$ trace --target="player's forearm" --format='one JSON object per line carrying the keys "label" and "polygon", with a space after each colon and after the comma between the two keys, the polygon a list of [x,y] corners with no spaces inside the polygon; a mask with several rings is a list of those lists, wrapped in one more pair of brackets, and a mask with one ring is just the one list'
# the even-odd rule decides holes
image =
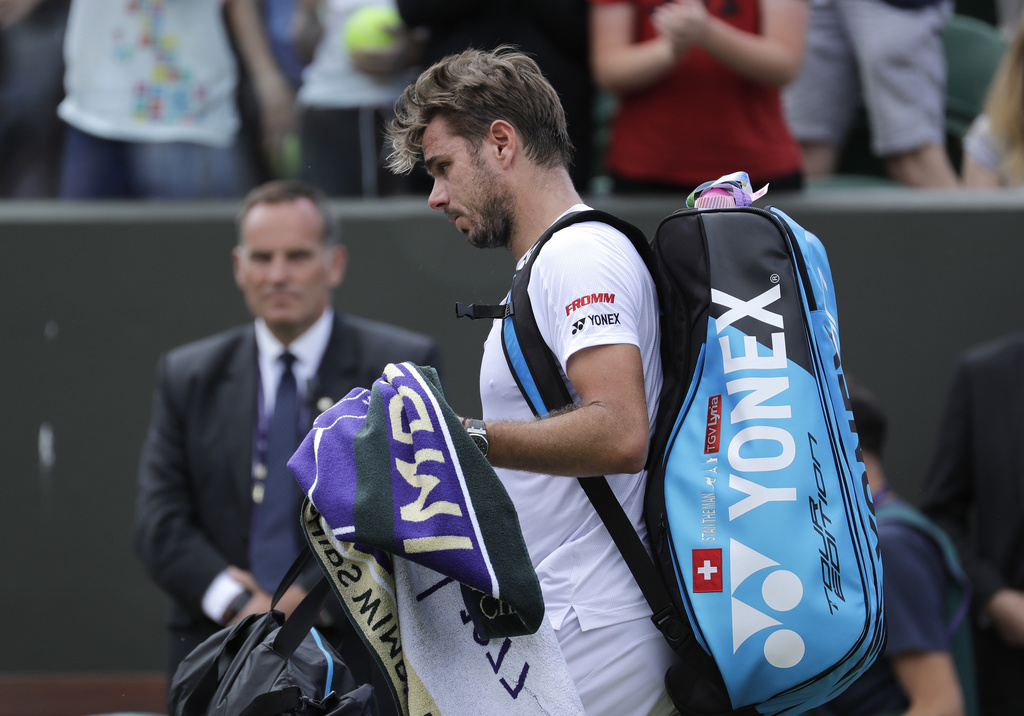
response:
{"label": "player's forearm", "polygon": [[606,405],[593,404],[566,411],[548,419],[525,422],[487,422],[489,447],[488,458],[493,466],[540,473],[576,477],[640,472],[646,460],[649,434],[646,416],[625,421]]}

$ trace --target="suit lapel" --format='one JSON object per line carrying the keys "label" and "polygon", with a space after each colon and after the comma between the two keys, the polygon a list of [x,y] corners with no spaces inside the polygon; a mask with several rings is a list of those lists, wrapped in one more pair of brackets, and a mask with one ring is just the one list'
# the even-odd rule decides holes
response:
{"label": "suit lapel", "polygon": [[[227,456],[231,482],[241,505],[251,506],[251,490],[254,434],[257,419],[256,396],[258,375],[257,370],[257,352],[254,330],[250,327],[240,341],[226,368],[222,396],[231,402],[219,414],[225,417],[227,423],[223,427],[225,439],[224,451]],[[251,513],[247,508],[246,515]]]}
{"label": "suit lapel", "polygon": [[330,338],[318,371],[316,389],[310,397],[310,421],[343,397],[355,386],[358,378],[358,338],[341,315],[336,312]]}

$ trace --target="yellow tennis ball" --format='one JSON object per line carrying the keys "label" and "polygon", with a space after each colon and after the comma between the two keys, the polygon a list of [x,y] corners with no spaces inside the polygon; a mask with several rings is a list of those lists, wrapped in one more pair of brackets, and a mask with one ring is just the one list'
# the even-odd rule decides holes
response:
{"label": "yellow tennis ball", "polygon": [[380,51],[392,48],[397,40],[396,36],[388,29],[401,26],[401,19],[396,9],[384,6],[370,5],[361,8],[352,13],[345,25],[343,31],[343,38],[349,52]]}

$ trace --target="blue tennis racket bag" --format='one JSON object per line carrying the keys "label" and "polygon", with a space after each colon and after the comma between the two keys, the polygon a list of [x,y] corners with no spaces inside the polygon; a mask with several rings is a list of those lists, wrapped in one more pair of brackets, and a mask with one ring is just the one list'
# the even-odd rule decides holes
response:
{"label": "blue tennis racket bag", "polygon": [[662,308],[662,354],[665,378],[648,466],[646,518],[653,560],[602,476],[579,479],[652,606],[653,619],[680,658],[665,677],[669,693],[682,714],[800,714],[833,698],[861,674],[881,652],[885,638],[882,599],[882,568],[872,504],[841,364],[837,308],[827,256],[821,242],[777,208],[682,209],[662,220],[650,244],[640,230],[610,214],[587,210],[566,216],[548,230],[514,279],[509,299],[502,306],[457,306],[458,316],[502,318],[505,353],[522,392],[539,418],[571,401],[554,358],[539,334],[526,288],[533,262],[551,235],[572,222],[600,220],[629,236],[655,278]]}

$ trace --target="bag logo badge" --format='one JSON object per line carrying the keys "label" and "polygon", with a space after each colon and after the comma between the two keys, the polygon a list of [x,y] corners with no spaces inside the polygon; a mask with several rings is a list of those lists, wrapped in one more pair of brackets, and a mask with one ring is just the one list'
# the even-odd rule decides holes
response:
{"label": "bag logo badge", "polygon": [[723,592],[722,560],[722,548],[717,548],[692,549],[693,587],[693,593],[702,593]]}
{"label": "bag logo badge", "polygon": [[[769,568],[780,567],[779,563],[733,539],[730,548],[730,586],[732,594],[732,619],[733,653],[737,652],[743,644],[755,634],[770,628],[784,626],[780,621],[735,597],[738,588],[753,574]],[[765,606],[776,613],[789,612],[801,603],[804,592],[803,584],[796,574],[787,569],[775,569],[765,574],[760,590]],[[792,629],[780,628],[768,634],[764,641],[763,652],[768,663],[777,668],[790,668],[800,663],[804,656],[806,648],[803,638]]]}
{"label": "bag logo badge", "polygon": [[704,454],[711,454],[719,452],[721,435],[722,407],[722,394],[710,396],[708,402]]}

